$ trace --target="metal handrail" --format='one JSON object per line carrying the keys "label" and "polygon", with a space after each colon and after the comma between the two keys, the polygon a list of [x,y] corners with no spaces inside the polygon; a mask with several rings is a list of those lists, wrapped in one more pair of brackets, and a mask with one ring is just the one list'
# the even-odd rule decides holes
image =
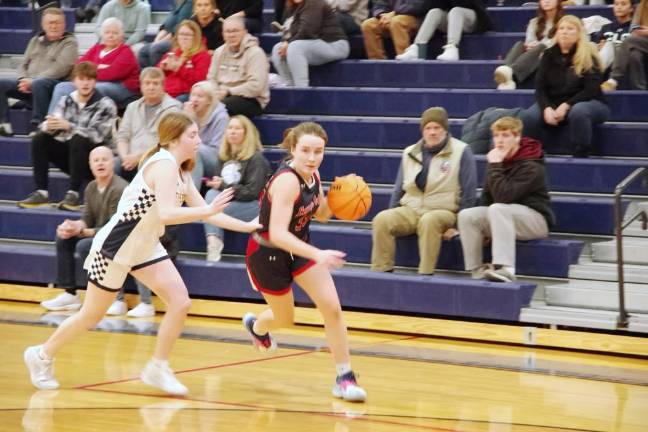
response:
{"label": "metal handrail", "polygon": [[647,171],[647,168],[642,167],[636,169],[615,187],[614,197],[615,225],[615,231],[617,250],[617,265],[618,283],[619,305],[619,313],[617,325],[620,328],[627,328],[628,324],[628,316],[625,305],[624,269],[623,254],[623,236],[622,231],[631,223],[638,218],[642,218],[642,229],[646,230],[648,227],[648,213],[644,210],[640,210],[635,214],[624,222],[623,221],[621,197],[625,189],[633,182]]}

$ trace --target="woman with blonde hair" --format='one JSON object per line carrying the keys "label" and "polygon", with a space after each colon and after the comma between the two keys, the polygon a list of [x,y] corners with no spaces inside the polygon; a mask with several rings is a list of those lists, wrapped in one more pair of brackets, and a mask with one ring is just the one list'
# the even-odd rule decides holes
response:
{"label": "woman with blonde hair", "polygon": [[521,114],[528,135],[546,142],[543,136],[547,130],[566,127],[569,141],[574,157],[588,157],[591,151],[591,144],[594,125],[602,123],[609,117],[609,109],[600,88],[602,77],[601,63],[596,45],[590,42],[579,17],[566,14],[557,24],[554,46],[545,51],[539,66],[536,77],[536,103]]}
{"label": "woman with blonde hair", "polygon": [[[211,188],[206,195],[206,201],[210,202],[218,196],[224,190],[230,188],[234,190],[234,196],[224,213],[240,220],[250,221],[259,215],[259,199],[260,193],[270,173],[270,165],[263,155],[258,131],[252,122],[245,116],[237,115],[230,118],[216,165],[214,176],[205,183]],[[223,239],[224,233],[222,228],[209,225],[205,225],[207,249],[207,260],[212,262],[219,261],[224,244]]]}
{"label": "woman with blonde hair", "polygon": [[164,55],[158,65],[165,72],[165,80],[164,84],[165,90],[169,95],[183,102],[188,101],[188,94],[193,84],[205,79],[212,59],[204,46],[200,27],[196,22],[189,20],[184,20],[177,27],[171,51]]}
{"label": "woman with blonde hair", "polygon": [[192,178],[199,191],[201,186],[203,177],[212,177],[218,160],[219,151],[229,119],[225,105],[218,100],[215,86],[209,81],[200,81],[192,86],[188,101],[184,103],[184,111],[195,116],[199,129],[199,134],[201,141],[196,159],[196,164],[192,172]]}
{"label": "woman with blonde hair", "polygon": [[190,180],[189,176],[199,143],[198,128],[189,115],[181,112],[171,112],[161,119],[158,129],[159,142],[144,155],[136,176],[123,192],[114,215],[96,234],[84,266],[88,273],[88,284],[84,302],[80,310],[61,324],[44,344],[27,348],[24,355],[33,385],[40,389],[55,389],[60,386],[54,377],[53,367],[54,357],[59,350],[99,322],[113,302],[127,275],[131,274],[158,295],[166,305],[166,313],[160,325],[153,355],[141,374],[142,381],[169,394],[184,395],[189,390],[177,380],[167,362],[174,343],[179,336],[191,303],[187,289],[176,268],[159,240],[167,225],[175,225],[201,220],[232,230],[251,232],[260,226],[255,223],[246,223],[221,213],[233,196],[233,190],[225,191],[207,205]]}
{"label": "woman with blonde hair", "polygon": [[636,8],[630,28],[631,34],[622,43],[615,55],[615,61],[609,78],[603,85],[603,90],[611,91],[616,89],[620,80],[627,74],[631,89],[644,90],[648,89],[647,79],[645,67],[648,57],[648,0],[642,0]]}

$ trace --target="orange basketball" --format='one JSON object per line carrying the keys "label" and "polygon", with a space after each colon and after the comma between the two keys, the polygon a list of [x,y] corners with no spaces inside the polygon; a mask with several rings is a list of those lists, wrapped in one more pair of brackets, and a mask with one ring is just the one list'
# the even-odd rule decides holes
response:
{"label": "orange basketball", "polygon": [[341,177],[336,177],[329,190],[327,197],[328,206],[338,219],[354,221],[363,218],[368,212],[372,203],[372,195],[370,190],[363,178],[354,174]]}

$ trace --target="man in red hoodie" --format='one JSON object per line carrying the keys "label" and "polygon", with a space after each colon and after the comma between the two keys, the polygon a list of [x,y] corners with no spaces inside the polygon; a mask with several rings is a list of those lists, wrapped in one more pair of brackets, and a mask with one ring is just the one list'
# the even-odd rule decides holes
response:
{"label": "man in red hoodie", "polygon": [[[522,121],[512,117],[503,117],[491,125],[493,137],[493,147],[486,156],[488,164],[481,199],[481,206],[462,210],[458,216],[458,227],[461,237],[465,267],[475,279],[486,279],[498,282],[510,282],[515,280],[515,239],[528,240],[546,237],[550,228],[554,222],[554,218],[547,189],[543,153],[540,142],[526,137],[522,137]],[[490,238],[492,245],[492,264],[483,264],[483,248],[484,238]]]}

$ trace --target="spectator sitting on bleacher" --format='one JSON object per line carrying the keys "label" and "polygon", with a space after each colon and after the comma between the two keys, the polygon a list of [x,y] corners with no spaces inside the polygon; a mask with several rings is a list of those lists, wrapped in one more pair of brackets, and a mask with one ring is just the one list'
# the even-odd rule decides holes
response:
{"label": "spectator sitting on bleacher", "polygon": [[163,56],[158,66],[165,74],[165,91],[171,96],[182,102],[187,101],[192,86],[196,83],[205,79],[210,66],[211,58],[203,45],[200,27],[194,21],[186,20],[178,25],[174,38],[172,50]]}
{"label": "spectator sitting on bleacher", "polygon": [[[486,279],[497,282],[510,282],[515,280],[515,265],[516,239],[529,240],[547,237],[549,229],[554,223],[554,218],[547,189],[543,153],[540,142],[522,136],[522,121],[512,117],[503,117],[492,124],[493,147],[487,155],[487,167],[481,199],[481,206],[461,210],[458,216],[458,227],[461,238],[465,267],[475,279]],[[491,239],[492,255],[492,265],[483,264],[483,245],[485,237]]]}
{"label": "spectator sitting on bleacher", "polygon": [[428,108],[422,115],[420,125],[422,137],[418,142],[408,147],[404,151],[388,209],[377,214],[372,222],[372,244],[371,267],[373,271],[393,272],[397,237],[417,234],[420,258],[418,274],[434,274],[443,236],[454,232],[458,211],[475,205],[477,175],[475,159],[471,149],[467,144],[451,136],[448,130],[448,121],[447,112],[441,107]]}
{"label": "spectator sitting on bleacher", "polygon": [[341,27],[348,36],[362,33],[361,25],[368,17],[368,0],[327,0],[327,1],[333,9],[339,20]]}
{"label": "spectator sitting on bleacher", "polygon": [[616,52],[626,38],[630,36],[633,11],[633,5],[631,0],[615,0],[613,7],[615,21],[603,26],[600,31],[592,35],[592,41],[598,44],[599,54],[601,58],[603,70],[607,70],[614,62]]}
{"label": "spectator sitting on bleacher", "polygon": [[482,33],[490,29],[492,25],[485,6],[482,0],[433,0],[433,6],[427,13],[418,31],[413,43],[401,55],[396,57],[399,60],[425,59],[427,55],[427,45],[438,28],[447,33],[447,43],[443,47],[443,52],[435,59],[446,61],[459,61],[459,51],[458,47],[463,33]]}
{"label": "spectator sitting on bleacher", "polygon": [[[125,35],[125,43],[131,47],[135,53],[142,47],[146,32],[148,26],[151,18],[150,6],[145,0],[109,0],[101,9],[97,18],[97,23],[100,27],[104,21],[111,17],[118,18],[123,24],[123,31]],[[96,34],[101,37],[100,33]]]}
{"label": "spectator sitting on bleacher", "polygon": [[325,0],[288,0],[291,5],[289,12],[292,19],[289,28],[284,32],[282,40],[272,48],[272,62],[278,73],[288,86],[309,87],[309,65],[320,65],[347,58],[350,50],[349,43],[336,15]]}
{"label": "spectator sitting on bleacher", "polygon": [[76,8],[75,13],[76,23],[83,23],[85,22],[90,23],[94,17],[98,14],[101,8],[106,2],[106,0],[90,0],[83,6]]}
{"label": "spectator sitting on bleacher", "polygon": [[529,136],[545,141],[544,133],[545,129],[566,126],[568,130],[568,137],[574,156],[581,157],[588,157],[591,151],[591,144],[593,132],[593,125],[603,123],[608,118],[609,109],[605,102],[600,86],[602,81],[601,64],[596,47],[589,39],[579,18],[572,15],[566,15],[558,22],[554,46],[544,51],[536,76],[536,103],[522,113],[520,117]]}
{"label": "spectator sitting on bleacher", "polygon": [[[234,189],[234,197],[222,213],[244,221],[250,221],[259,215],[259,200],[260,194],[270,174],[270,165],[264,156],[258,130],[247,117],[238,115],[231,118],[227,126],[226,134],[219,152],[219,156],[215,169],[214,175],[205,183],[211,188],[207,193],[205,199],[209,204],[221,192],[230,187]],[[224,230],[220,228],[205,223],[207,250],[207,261],[220,261],[223,247]]]}
{"label": "spectator sitting on bleacher", "polygon": [[555,24],[564,16],[564,10],[560,0],[543,0],[538,3],[537,16],[529,21],[524,42],[516,42],[506,55],[505,64],[496,68],[494,72],[494,78],[499,90],[511,90],[516,89],[518,83],[522,83],[534,73],[539,65],[541,57],[545,50],[554,44],[554,37],[557,28]]}
{"label": "spectator sitting on bleacher", "polygon": [[179,23],[191,17],[193,4],[192,0],[182,0],[167,16],[165,20],[160,26],[157,35],[152,43],[146,43],[139,49],[138,56],[138,61],[141,68],[157,65],[161,59],[163,55],[171,49],[173,36]]}
{"label": "spectator sitting on bleacher", "polygon": [[270,93],[268,84],[269,72],[269,64],[266,54],[260,46],[257,38],[247,33],[242,19],[238,17],[232,17],[225,20],[223,24],[223,35],[225,43],[215,51],[212,60],[207,76],[217,87],[218,97],[225,105],[230,116],[239,115],[244,115],[250,118],[261,114],[270,99]]}
{"label": "spectator sitting on bleacher", "polygon": [[370,17],[361,24],[365,47],[368,59],[387,59],[383,42],[383,36],[391,37],[397,55],[403,54],[411,42],[411,35],[416,31],[420,24],[420,19],[429,9],[429,2],[425,0],[375,0],[372,7]]}
{"label": "spectator sitting on bleacher", "polygon": [[202,81],[192,85],[189,101],[184,103],[184,110],[195,117],[199,128],[199,134],[201,141],[195,160],[195,164],[191,174],[196,188],[200,191],[204,177],[212,178],[218,159],[219,151],[229,120],[229,116],[224,104],[219,101],[214,84],[210,81]]}
{"label": "spectator sitting on bleacher", "polygon": [[104,146],[98,146],[91,151],[89,157],[89,167],[95,179],[86,186],[84,194],[84,206],[82,218],[78,220],[65,219],[56,229],[57,270],[56,287],[65,289],[65,292],[52,299],[44,301],[40,305],[49,310],[75,310],[81,308],[81,301],[76,292],[77,287],[86,286],[86,281],[76,284],[76,270],[75,251],[83,262],[88,254],[95,234],[110,218],[117,209],[117,205],[123,191],[128,184],[125,180],[114,174],[114,161],[112,151]]}
{"label": "spectator sitting on bleacher", "polygon": [[203,41],[207,48],[209,54],[212,55],[216,49],[224,44],[221,16],[214,0],[194,0],[193,16],[190,18],[199,25],[203,36]]}
{"label": "spectator sitting on bleacher", "polygon": [[[130,100],[139,93],[139,66],[131,47],[124,43],[124,34],[121,21],[116,18],[109,18],[101,24],[101,41],[93,46],[82,56],[78,59],[78,63],[88,61],[97,65],[97,78],[96,89],[103,95],[109,97],[119,106],[123,107]],[[49,113],[52,113],[60,98],[71,93],[76,88],[72,82],[63,82],[56,85],[50,102]]]}
{"label": "spectator sitting on bleacher", "polygon": [[120,123],[116,139],[117,155],[117,173],[130,182],[136,174],[139,162],[144,153],[158,142],[157,130],[159,122],[165,113],[181,109],[181,103],[164,92],[164,74],[159,68],[148,67],[143,69],[140,75],[140,86],[143,97],[129,104]]}
{"label": "spectator sitting on bleacher", "polygon": [[642,0],[635,10],[631,26],[631,35],[622,42],[615,54],[615,59],[609,79],[603,85],[603,89],[607,91],[612,91],[616,89],[620,80],[626,75],[628,79],[631,89],[642,90],[648,90],[646,68],[646,63],[648,60],[648,0]]}
{"label": "spectator sitting on bleacher", "polygon": [[263,0],[221,0],[216,2],[219,13],[224,19],[231,17],[238,17],[244,20],[244,27],[251,33],[262,33]]}
{"label": "spectator sitting on bleacher", "polygon": [[95,91],[97,68],[92,62],[81,62],[73,67],[73,81],[77,90],[60,100],[52,115],[47,116],[41,126],[42,130],[32,137],[32,153],[33,175],[37,190],[32,193],[25,199],[17,203],[19,207],[28,208],[49,205],[48,182],[48,173],[50,162],[70,175],[69,187],[64,199],[58,205],[60,209],[79,211],[79,194],[83,181],[92,178],[88,165],[89,152],[97,146],[111,144],[111,134],[116,114],[116,107],[113,101]]}
{"label": "spectator sitting on bleacher", "polygon": [[16,78],[0,78],[0,120],[2,124],[0,128],[0,135],[7,136],[13,135],[13,130],[8,119],[8,97],[32,101],[33,107],[31,123],[35,126],[44,120],[55,85],[61,81],[67,79],[78,56],[78,47],[76,38],[73,34],[65,32],[65,17],[62,10],[58,8],[48,8],[43,11],[41,23],[43,31],[31,39],[26,50]]}

